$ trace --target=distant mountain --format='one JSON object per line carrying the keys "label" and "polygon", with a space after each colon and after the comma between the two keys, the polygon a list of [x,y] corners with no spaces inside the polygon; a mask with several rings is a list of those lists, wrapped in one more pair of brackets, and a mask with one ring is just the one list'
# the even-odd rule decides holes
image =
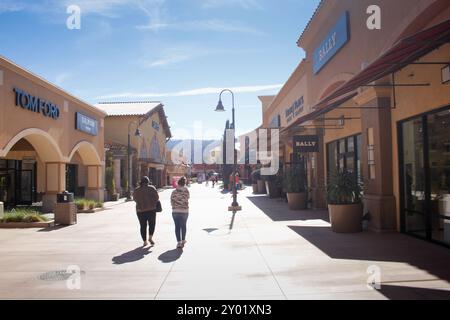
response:
{"label": "distant mountain", "polygon": [[196,140],[191,139],[187,140],[171,140],[167,142],[167,146],[168,150],[172,150],[180,144],[189,145],[190,142],[191,148],[191,152],[190,163],[194,163],[194,154],[195,150],[194,147],[201,144],[202,146],[202,154],[208,147],[210,148],[214,148],[218,146],[222,146],[222,141],[220,140]]}

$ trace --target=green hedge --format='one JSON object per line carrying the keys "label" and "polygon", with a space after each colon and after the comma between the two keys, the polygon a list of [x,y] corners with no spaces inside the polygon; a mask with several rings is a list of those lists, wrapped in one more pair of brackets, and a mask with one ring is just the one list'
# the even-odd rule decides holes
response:
{"label": "green hedge", "polygon": [[35,222],[47,222],[48,220],[46,217],[41,215],[36,211],[28,209],[12,209],[14,210],[5,212],[4,216],[0,221],[5,223],[20,222],[32,223]]}
{"label": "green hedge", "polygon": [[104,205],[103,202],[93,201],[95,200],[81,199],[75,199],[75,205],[76,205],[78,210],[82,211],[83,210],[92,210],[96,208],[103,208]]}

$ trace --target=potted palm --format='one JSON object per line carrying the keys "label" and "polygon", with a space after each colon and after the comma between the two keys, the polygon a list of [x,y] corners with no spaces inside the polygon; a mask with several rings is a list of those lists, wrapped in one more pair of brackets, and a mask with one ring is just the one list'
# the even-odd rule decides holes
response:
{"label": "potted palm", "polygon": [[261,172],[259,168],[258,170],[256,170],[251,173],[252,185],[253,190],[253,194],[257,194],[259,193],[257,181],[261,179]]}
{"label": "potted palm", "polygon": [[267,191],[266,190],[265,180],[264,180],[262,175],[261,174],[261,169],[257,170],[258,173],[256,177],[258,192],[258,194],[266,194]]}
{"label": "potted palm", "polygon": [[283,182],[285,191],[287,194],[288,203],[290,210],[303,210],[307,208],[307,191],[306,172],[302,166],[293,166],[285,169],[284,176]]}
{"label": "potted palm", "polygon": [[265,185],[267,193],[270,198],[279,198],[281,194],[279,191],[278,185],[277,184],[278,182],[277,175],[266,175],[268,176],[263,176],[263,180],[265,181]]}
{"label": "potted palm", "polygon": [[327,187],[327,196],[330,220],[333,231],[339,233],[353,233],[362,232],[363,209],[361,193],[362,195],[362,189],[355,174],[347,171],[343,171],[330,176]]}

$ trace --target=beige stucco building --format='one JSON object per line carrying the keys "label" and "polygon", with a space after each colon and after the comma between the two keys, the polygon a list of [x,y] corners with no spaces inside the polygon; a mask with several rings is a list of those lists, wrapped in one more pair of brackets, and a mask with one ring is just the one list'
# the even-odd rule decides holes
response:
{"label": "beige stucco building", "polygon": [[[164,186],[168,183],[167,174],[167,148],[166,143],[171,137],[171,133],[163,105],[159,102],[118,102],[114,103],[100,103],[95,106],[106,112],[108,115],[105,120],[105,141],[107,148],[113,151],[111,162],[105,166],[112,168],[116,188],[118,192],[123,194],[127,190],[128,172],[131,167],[131,179],[130,186],[133,190],[141,176],[147,176],[151,179],[153,184],[158,187]],[[130,162],[127,161],[128,155],[128,137],[130,137]],[[136,135],[137,128],[139,135]]]}
{"label": "beige stucco building", "polygon": [[[363,182],[365,211],[370,217],[370,229],[381,232],[399,231],[450,246],[450,101],[449,78],[450,48],[450,3],[445,0],[381,0],[376,2],[381,14],[381,29],[373,28],[369,22],[372,14],[367,11],[374,3],[369,0],[323,0],[297,43],[307,54],[264,113],[264,128],[277,127],[281,128],[280,160],[286,164],[300,160],[307,168],[312,208],[327,208],[325,188],[328,174],[344,169],[353,172]],[[294,148],[294,138],[317,139],[319,147],[313,152],[298,152]]]}
{"label": "beige stucco building", "polygon": [[105,113],[68,93],[6,59],[0,56],[0,200],[8,206],[25,205],[42,202],[44,212],[52,211],[58,193],[66,190],[74,192],[78,196],[103,201],[103,175],[104,153],[103,129]]}

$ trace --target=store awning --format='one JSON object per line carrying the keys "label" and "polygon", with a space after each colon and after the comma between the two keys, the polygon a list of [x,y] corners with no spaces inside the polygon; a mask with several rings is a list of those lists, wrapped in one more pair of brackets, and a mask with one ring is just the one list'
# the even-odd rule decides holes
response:
{"label": "store awning", "polygon": [[329,95],[313,107],[313,112],[297,120],[293,125],[299,125],[331,111],[352,98],[357,94],[357,90],[362,87],[393,73],[413,63],[423,56],[446,43],[450,43],[450,19],[446,21],[430,28],[417,33],[398,42],[390,49],[353,78],[342,85]]}

